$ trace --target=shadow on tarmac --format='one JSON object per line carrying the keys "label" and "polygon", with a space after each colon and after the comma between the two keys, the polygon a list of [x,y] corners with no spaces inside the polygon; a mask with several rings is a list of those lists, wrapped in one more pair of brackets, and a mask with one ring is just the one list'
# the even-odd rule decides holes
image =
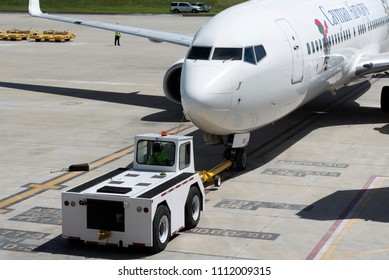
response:
{"label": "shadow on tarmac", "polygon": [[63,96],[107,102],[136,106],[164,110],[161,112],[144,117],[142,120],[152,122],[177,122],[181,121],[183,115],[182,112],[182,107],[170,101],[165,97],[161,96],[143,95],[139,94],[139,91],[127,93],[123,93],[104,91],[70,88],[41,85],[24,84],[20,83],[0,82],[0,87],[43,93]]}
{"label": "shadow on tarmac", "polygon": [[[387,202],[389,201],[389,186],[376,189],[352,190],[347,190],[337,191],[330,195],[325,197],[310,205],[298,213],[297,216],[306,219],[323,221],[332,220],[355,219],[361,219],[367,221],[372,221],[385,223],[389,223],[389,206]],[[360,206],[356,212],[352,213],[352,209],[362,198],[363,200],[362,208]],[[343,212],[338,211],[344,208]],[[353,214],[349,217],[350,212]],[[309,211],[305,210],[309,207]]]}
{"label": "shadow on tarmac", "polygon": [[[144,258],[149,257],[155,254],[150,248],[144,247],[134,247],[122,248],[109,246],[88,244],[77,242],[70,242],[67,240],[63,239],[61,235],[58,236],[39,246],[32,251],[35,252],[64,255],[98,259],[125,260],[136,259],[140,259]],[[171,240],[177,237],[179,235],[175,235]]]}

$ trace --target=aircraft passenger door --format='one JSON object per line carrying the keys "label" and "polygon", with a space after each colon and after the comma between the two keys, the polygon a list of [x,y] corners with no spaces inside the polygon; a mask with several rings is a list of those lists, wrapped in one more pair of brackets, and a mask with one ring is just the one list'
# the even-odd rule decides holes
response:
{"label": "aircraft passenger door", "polygon": [[276,22],[283,32],[287,39],[290,45],[292,54],[292,64],[293,62],[291,83],[294,84],[301,82],[303,79],[303,53],[302,46],[298,37],[295,31],[288,21],[284,18],[276,20]]}

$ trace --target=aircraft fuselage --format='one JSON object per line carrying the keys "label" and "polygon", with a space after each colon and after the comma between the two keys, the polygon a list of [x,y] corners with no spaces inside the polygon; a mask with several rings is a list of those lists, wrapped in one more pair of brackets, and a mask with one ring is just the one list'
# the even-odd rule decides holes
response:
{"label": "aircraft fuselage", "polygon": [[388,15],[385,6],[386,1],[366,1],[360,0],[343,2],[330,0],[319,3],[301,0],[291,1],[272,1],[249,1],[229,9],[217,15],[204,25],[197,33],[183,65],[181,80],[181,101],[187,115],[196,126],[211,134],[223,135],[250,132],[275,121],[328,90],[335,90],[357,78],[354,65],[361,55],[368,53],[380,53],[388,50]]}

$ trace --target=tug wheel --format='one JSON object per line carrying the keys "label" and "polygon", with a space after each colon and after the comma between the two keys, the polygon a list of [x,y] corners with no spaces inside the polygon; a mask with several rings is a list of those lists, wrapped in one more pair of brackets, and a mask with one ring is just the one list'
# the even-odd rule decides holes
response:
{"label": "tug wheel", "polygon": [[168,209],[165,205],[161,205],[157,208],[153,221],[153,248],[152,248],[155,253],[157,253],[164,250],[166,247],[169,241],[170,237],[170,213]]}
{"label": "tug wheel", "polygon": [[201,197],[200,192],[198,188],[194,186],[192,186],[189,191],[185,206],[185,228],[187,229],[191,229],[197,226],[198,223],[200,219],[201,211]]}

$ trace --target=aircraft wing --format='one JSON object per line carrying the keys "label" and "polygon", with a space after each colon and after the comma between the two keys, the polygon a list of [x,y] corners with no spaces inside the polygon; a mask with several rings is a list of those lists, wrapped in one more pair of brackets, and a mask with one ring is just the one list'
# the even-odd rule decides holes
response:
{"label": "aircraft wing", "polygon": [[382,72],[389,70],[389,53],[380,53],[378,54],[366,55],[362,56],[356,66],[356,69],[355,74],[358,76],[362,76],[370,74],[374,74]]}
{"label": "aircraft wing", "polygon": [[61,21],[69,23],[77,24],[102,29],[113,31],[119,31],[119,32],[136,36],[147,38],[153,42],[166,42],[178,45],[190,47],[194,36],[181,34],[172,32],[167,32],[135,27],[127,26],[116,24],[112,24],[94,21],[92,21],[74,18],[48,14],[41,11],[40,4],[39,0],[29,0],[29,14],[33,16],[53,20]]}

